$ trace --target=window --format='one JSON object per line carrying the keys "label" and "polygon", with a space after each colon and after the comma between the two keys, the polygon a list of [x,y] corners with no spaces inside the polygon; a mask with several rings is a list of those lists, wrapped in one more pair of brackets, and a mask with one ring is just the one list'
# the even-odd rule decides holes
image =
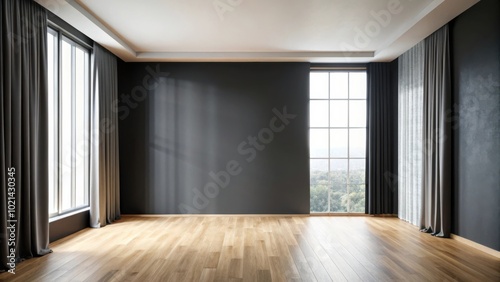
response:
{"label": "window", "polygon": [[88,206],[89,192],[89,87],[90,56],[89,50],[54,29],[48,28],[47,46],[48,56],[48,88],[49,92],[48,103],[48,128],[49,132],[48,147],[49,160],[48,164],[49,172],[49,212],[51,216],[57,215]]}
{"label": "window", "polygon": [[366,71],[336,71],[334,72],[311,72],[310,78],[310,190],[311,212],[354,213],[365,211],[365,169],[366,147]]}

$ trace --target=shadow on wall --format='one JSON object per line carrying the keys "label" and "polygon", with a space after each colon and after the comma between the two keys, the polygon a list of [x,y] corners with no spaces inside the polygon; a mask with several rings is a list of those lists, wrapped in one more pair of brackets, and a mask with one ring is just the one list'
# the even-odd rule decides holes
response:
{"label": "shadow on wall", "polygon": [[[120,129],[122,197],[122,208],[124,213],[309,213],[309,183],[307,118],[308,114],[308,90],[309,64],[159,64],[164,75],[157,79],[156,87],[150,87],[144,101],[130,111],[130,117],[121,120]],[[127,77],[126,89],[134,89],[132,81],[140,81],[145,72],[145,64],[127,64],[130,70],[119,79]]]}

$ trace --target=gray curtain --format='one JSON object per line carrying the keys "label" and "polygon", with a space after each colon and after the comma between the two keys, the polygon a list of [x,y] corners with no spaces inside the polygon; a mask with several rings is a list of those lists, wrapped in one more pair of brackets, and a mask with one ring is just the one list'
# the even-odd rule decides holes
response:
{"label": "gray curtain", "polygon": [[94,131],[91,149],[91,196],[90,223],[91,227],[102,227],[120,218],[120,196],[119,173],[118,116],[115,107],[118,101],[117,78],[117,59],[113,54],[94,42],[93,67],[93,88],[91,102],[91,124]]}
{"label": "gray curtain", "polygon": [[367,67],[367,142],[366,175],[365,212],[368,214],[394,214],[396,209],[394,198],[397,191],[393,181],[391,180],[395,174],[394,153],[396,145],[394,141],[395,130],[393,121],[396,117],[395,109],[393,104],[395,99],[392,91],[391,72],[391,63],[370,63]]}
{"label": "gray curtain", "polygon": [[451,225],[451,152],[450,144],[451,134],[450,124],[446,120],[446,113],[451,105],[450,67],[449,38],[448,25],[446,25],[425,39],[424,75],[423,90],[423,123],[422,134],[423,139],[422,172],[422,198],[420,226],[422,231],[431,233],[436,236],[449,237]]}
{"label": "gray curtain", "polygon": [[[30,0],[2,0],[1,4],[0,17],[0,86],[1,90],[0,107],[0,232],[0,261],[2,270],[9,269],[8,261],[9,249],[15,247],[16,260],[43,255],[51,252],[49,248],[48,191],[48,154],[47,99],[48,95],[47,78],[46,39],[47,23],[45,10]],[[12,238],[9,227],[15,225],[15,246],[7,246],[7,238]],[[15,182],[15,190],[8,190],[8,182]],[[15,174],[8,175],[8,168],[15,168]],[[15,207],[9,201],[8,197],[14,197]]]}

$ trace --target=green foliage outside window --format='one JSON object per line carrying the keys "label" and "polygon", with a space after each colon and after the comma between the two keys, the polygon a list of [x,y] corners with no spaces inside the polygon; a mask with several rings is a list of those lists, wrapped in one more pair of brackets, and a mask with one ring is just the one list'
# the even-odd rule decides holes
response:
{"label": "green foliage outside window", "polygon": [[349,187],[347,184],[347,171],[334,171],[330,172],[330,179],[327,171],[311,171],[311,187],[310,192],[311,206],[310,210],[313,212],[328,212],[328,189],[330,186],[330,204],[331,208],[330,212],[349,212],[353,213],[365,211],[365,170],[351,170],[350,172]]}

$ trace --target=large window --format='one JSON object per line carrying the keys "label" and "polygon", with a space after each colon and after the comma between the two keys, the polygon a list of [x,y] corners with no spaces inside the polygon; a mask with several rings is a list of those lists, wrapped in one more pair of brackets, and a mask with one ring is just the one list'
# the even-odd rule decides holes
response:
{"label": "large window", "polygon": [[365,169],[366,147],[366,71],[333,71],[331,72],[311,72],[310,78],[310,190],[311,212],[354,213],[365,211]]}
{"label": "large window", "polygon": [[57,215],[80,208],[88,206],[89,192],[89,78],[89,65],[90,59],[89,50],[65,36],[60,32],[49,28],[47,40],[48,62],[48,87],[49,91],[48,104],[49,138],[48,147],[49,161],[48,165],[49,171],[49,212],[51,216]]}

